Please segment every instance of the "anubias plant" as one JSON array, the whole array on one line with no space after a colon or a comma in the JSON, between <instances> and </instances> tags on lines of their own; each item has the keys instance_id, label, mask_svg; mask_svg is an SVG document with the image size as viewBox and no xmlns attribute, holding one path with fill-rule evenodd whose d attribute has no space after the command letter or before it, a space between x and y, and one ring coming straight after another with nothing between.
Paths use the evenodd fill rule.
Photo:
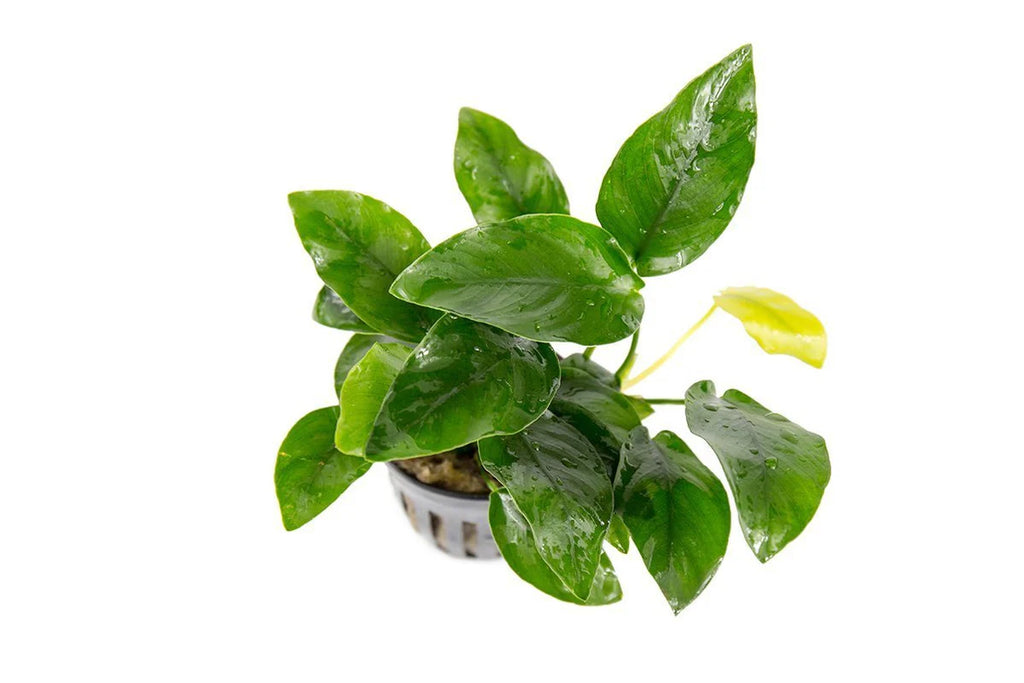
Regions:
<instances>
[{"instance_id":1,"label":"anubias plant","mask_svg":"<svg viewBox=\"0 0 1024 683\"><path fill-rule=\"evenodd\" d=\"M548 159L526 146L506 123L470 108L460 111L454 174L478 224L432 248L408 219L381 201L350 191L298 192L289 197L299 235L325 285L317 298L313 317L325 325L354 332L338 359L334 380L340 403L305 415L291 430L280 449L275 480L285 527L294 530L320 513L376 462L419 457L476 444L480 464L493 478L489 519L500 553L518 575L549 595L578 604L608 604L622 597L604 542L625 553L632 537L646 565L676 613L694 599L712 578L726 550L731 514L725 487L677 434L665 430L652 437L642 423L657 404L684 404L688 429L711 445L729 484L745 541L763 563L799 535L816 511L831 472L824 440L735 389L719 394L711 381L696 381L681 397L655 399L624 393L662 364L716 309L735 316L766 352L788 354L820 368L827 352L825 331L817 318L780 293L753 287L729 287L716 296L710 310L652 367L630 378L644 306L642 279L677 271L700 257L727 227L739 204L754 160L756 115L751 47L745 45L699 76L625 141L604 177L596 208L600 226L571 217L565 190ZM592 360L593 348L632 336L628 355L615 373ZM588 348L563 358L556 354L551 342L572 342Z\"/></svg>"}]
</instances>

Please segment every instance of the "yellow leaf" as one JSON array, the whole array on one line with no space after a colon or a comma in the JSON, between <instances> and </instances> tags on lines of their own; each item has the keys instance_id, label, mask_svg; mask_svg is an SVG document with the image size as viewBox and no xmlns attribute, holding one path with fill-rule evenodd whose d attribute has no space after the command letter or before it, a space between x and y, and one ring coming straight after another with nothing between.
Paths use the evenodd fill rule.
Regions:
<instances>
[{"instance_id":1,"label":"yellow leaf","mask_svg":"<svg viewBox=\"0 0 1024 683\"><path fill-rule=\"evenodd\" d=\"M822 323L810 312L802 308L787 296L766 288L748 287L735 287L725 289L715 297L716 305L742 322L747 332L768 353L790 355L820 369L826 356L827 344L826 334Z\"/></svg>"}]
</instances>

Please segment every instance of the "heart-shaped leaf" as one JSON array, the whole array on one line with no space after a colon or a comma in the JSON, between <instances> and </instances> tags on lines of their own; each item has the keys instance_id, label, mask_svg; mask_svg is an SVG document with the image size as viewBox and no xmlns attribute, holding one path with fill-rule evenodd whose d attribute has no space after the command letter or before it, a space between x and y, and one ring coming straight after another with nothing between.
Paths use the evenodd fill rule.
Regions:
<instances>
[{"instance_id":1,"label":"heart-shaped leaf","mask_svg":"<svg viewBox=\"0 0 1024 683\"><path fill-rule=\"evenodd\" d=\"M614 235L625 250L635 261L638 272L644 277L676 271L699 257L722 234L739 205L754 158L756 117L754 77L751 46L743 46L686 86L666 108L641 125L619 150L604 179L596 208L601 225Z\"/></svg>"},{"instance_id":2,"label":"heart-shaped leaf","mask_svg":"<svg viewBox=\"0 0 1024 683\"><path fill-rule=\"evenodd\" d=\"M823 367L827 349L827 340L825 330L819 319L786 296L770 289L753 287L732 287L724 290L714 298L717 306L740 320L748 333L767 353L791 355L817 368Z\"/></svg>"},{"instance_id":3,"label":"heart-shaped leaf","mask_svg":"<svg viewBox=\"0 0 1024 683\"><path fill-rule=\"evenodd\" d=\"M497 118L469 108L460 110L458 134L455 147L454 167L458 186L469 204L478 224L508 219L525 214L546 213L569 214L569 206L565 191L551 164L539 153L523 144L509 125Z\"/></svg>"},{"instance_id":4,"label":"heart-shaped leaf","mask_svg":"<svg viewBox=\"0 0 1024 683\"><path fill-rule=\"evenodd\" d=\"M275 484L283 522L286 530L293 530L300 527L318 515L339 497L351 484L368 470L371 464L364 459L339 452L334 445L334 432L340 409L336 407L327 407L309 413L296 423L287 435L279 450L275 472Z\"/></svg>"},{"instance_id":5,"label":"heart-shaped leaf","mask_svg":"<svg viewBox=\"0 0 1024 683\"><path fill-rule=\"evenodd\" d=\"M416 342L439 316L436 312L396 299L388 291L396 276L418 257L429 249L429 245L420 233L404 216L378 200L357 193L344 191L313 191L292 193L289 200L298 233L321 278L359 318L372 328L400 339Z\"/></svg>"},{"instance_id":6,"label":"heart-shaped leaf","mask_svg":"<svg viewBox=\"0 0 1024 683\"><path fill-rule=\"evenodd\" d=\"M644 284L632 270L625 255L610 236L600 228L568 216L554 215L530 215L472 228L445 241L417 260L398 277L390 291L404 300L447 311L500 328L514 334L540 341L569 341L586 345L607 344L629 336L638 328L643 312L643 300L638 291Z\"/></svg>"},{"instance_id":7,"label":"heart-shaped leaf","mask_svg":"<svg viewBox=\"0 0 1024 683\"><path fill-rule=\"evenodd\" d=\"M375 330L360 319L355 314L341 299L335 292L325 285L318 293L313 312L313 319L320 324L337 329L366 333L375 333Z\"/></svg>"},{"instance_id":8,"label":"heart-shaped leaf","mask_svg":"<svg viewBox=\"0 0 1024 683\"><path fill-rule=\"evenodd\" d=\"M745 539L757 557L764 563L801 533L816 511L830 476L830 464L825 441L818 435L808 431L766 408L739 391L729 390L718 398L713 382L703 381L692 385L686 394L686 418L690 430L707 441L719 458L731 487Z\"/></svg>"},{"instance_id":9,"label":"heart-shaped leaf","mask_svg":"<svg viewBox=\"0 0 1024 683\"><path fill-rule=\"evenodd\" d=\"M621 587L608 557L603 551L587 599L582 599L573 594L543 560L538 550L532 530L506 489L491 492L489 512L489 521L493 537L504 559L518 576L542 591L561 600L581 605L604 605L620 601L622 594Z\"/></svg>"},{"instance_id":10,"label":"heart-shaped leaf","mask_svg":"<svg viewBox=\"0 0 1024 683\"><path fill-rule=\"evenodd\" d=\"M401 369L411 353L410 349L399 343L379 344L373 346L348 374L340 393L340 417L337 423L335 445L341 452L363 456L366 443L372 430L384 399Z\"/></svg>"},{"instance_id":11,"label":"heart-shaped leaf","mask_svg":"<svg viewBox=\"0 0 1024 683\"><path fill-rule=\"evenodd\" d=\"M588 598L601 557L601 546L607 531L613 504L612 487L602 458L584 435L549 411L521 432L512 435L485 439L479 443L479 454L482 465L506 488L533 531L538 551L545 562L574 595L581 599Z\"/></svg>"},{"instance_id":12,"label":"heart-shaped leaf","mask_svg":"<svg viewBox=\"0 0 1024 683\"><path fill-rule=\"evenodd\" d=\"M726 491L715 475L702 464L679 437L668 431L661 432L652 440L644 427L634 429L624 446L615 487L617 505L621 508L623 519L649 571L660 587L674 612L678 613L700 593L714 575L726 550L730 527L730 511Z\"/></svg>"},{"instance_id":13,"label":"heart-shaped leaf","mask_svg":"<svg viewBox=\"0 0 1024 683\"><path fill-rule=\"evenodd\" d=\"M413 457L451 450L491 435L516 433L543 413L551 401L559 382L558 358L550 346L517 337L492 327L446 314L435 324L419 344L395 379L386 397L365 450L367 459L379 461Z\"/></svg>"}]
</instances>

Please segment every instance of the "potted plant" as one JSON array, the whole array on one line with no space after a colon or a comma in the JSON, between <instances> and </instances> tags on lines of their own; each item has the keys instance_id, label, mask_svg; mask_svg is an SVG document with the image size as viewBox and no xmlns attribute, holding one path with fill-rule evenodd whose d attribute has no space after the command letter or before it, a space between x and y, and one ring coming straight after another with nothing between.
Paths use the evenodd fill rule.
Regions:
<instances>
[{"instance_id":1,"label":"potted plant","mask_svg":"<svg viewBox=\"0 0 1024 683\"><path fill-rule=\"evenodd\" d=\"M675 398L644 398L631 388L655 370L717 309L737 317L765 352L789 354L819 368L825 359L826 336L817 318L781 294L763 288L733 287L715 295L711 308L650 368L631 376L644 305L644 279L677 271L701 256L729 224L740 201L754 159L756 115L751 47L745 45L699 76L625 141L604 178L596 208L600 226L572 218L563 186L546 157L523 144L508 124L475 110L460 111L454 174L478 224L432 248L406 217L378 200L349 191L294 192L289 198L299 235L324 283L313 316L324 325L354 332L337 361L334 377L339 403L307 414L287 434L278 457L274 480L286 529L299 528L326 508L374 463L389 463L394 484L415 526L449 553L481 557L499 553L519 576L553 597L588 606L618 601L622 593L604 543L626 553L631 539L676 613L694 599L713 576L726 550L731 514L725 487L673 431L651 435L641 422L660 404L683 404L687 428L710 444L726 475L744 538L759 560L767 561L800 533L816 511L831 471L824 440L734 389L719 394L711 380L698 381ZM590 358L595 346L630 338L632 345L617 371L606 369ZM577 343L581 351L560 358L552 342Z\"/></svg>"}]
</instances>

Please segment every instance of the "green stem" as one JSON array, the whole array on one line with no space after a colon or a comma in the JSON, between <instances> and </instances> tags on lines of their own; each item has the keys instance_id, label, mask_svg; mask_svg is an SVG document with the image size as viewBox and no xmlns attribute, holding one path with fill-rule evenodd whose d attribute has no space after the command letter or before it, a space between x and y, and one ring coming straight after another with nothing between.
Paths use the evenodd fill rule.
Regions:
<instances>
[{"instance_id":1,"label":"green stem","mask_svg":"<svg viewBox=\"0 0 1024 683\"><path fill-rule=\"evenodd\" d=\"M595 346L590 346L585 349L582 356L586 359L590 359L594 352L596 348Z\"/></svg>"},{"instance_id":2,"label":"green stem","mask_svg":"<svg viewBox=\"0 0 1024 683\"><path fill-rule=\"evenodd\" d=\"M700 320L699 320L677 340L667 352L653 364L642 372L627 381L623 382L621 386L625 389L636 384L652 374L676 352L688 338L694 334L708 319L716 309L717 305L713 304Z\"/></svg>"},{"instance_id":3,"label":"green stem","mask_svg":"<svg viewBox=\"0 0 1024 683\"><path fill-rule=\"evenodd\" d=\"M616 372L615 376L618 383L622 385L625 379L631 370L636 360L636 349L638 344L639 334L639 330L632 336L631 344L627 355L622 364Z\"/></svg>"},{"instance_id":4,"label":"green stem","mask_svg":"<svg viewBox=\"0 0 1024 683\"><path fill-rule=\"evenodd\" d=\"M687 401L683 398L652 398L640 397L646 402L653 405L684 405Z\"/></svg>"}]
</instances>

